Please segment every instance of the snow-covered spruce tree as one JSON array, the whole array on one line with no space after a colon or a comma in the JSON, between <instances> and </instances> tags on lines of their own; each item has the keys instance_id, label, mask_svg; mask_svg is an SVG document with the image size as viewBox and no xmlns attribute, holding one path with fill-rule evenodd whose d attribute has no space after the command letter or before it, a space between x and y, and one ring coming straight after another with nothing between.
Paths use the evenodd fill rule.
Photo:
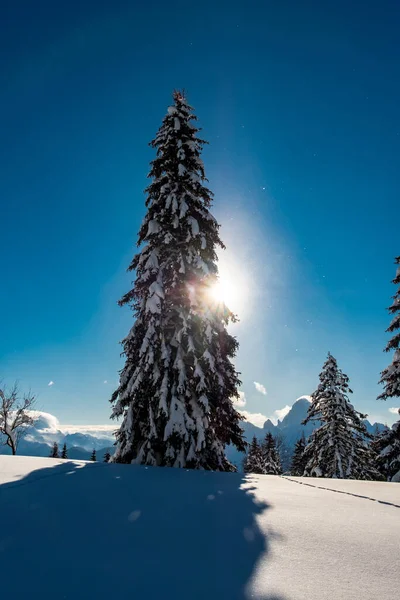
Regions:
<instances>
[{"instance_id":1,"label":"snow-covered spruce tree","mask_svg":"<svg viewBox=\"0 0 400 600\"><path fill-rule=\"evenodd\" d=\"M367 479L371 480L380 479L380 475L374 464L373 455L366 440L370 437L362 420L367 416L357 412L349 401L348 394L352 392L349 386L349 378L340 370L334 357L329 353L319 378L321 383L313 394L307 417L303 422L304 425L310 421L319 421L323 424L311 434L304 455L306 463L304 475L309 476L337 478Z\"/></svg>"},{"instance_id":2,"label":"snow-covered spruce tree","mask_svg":"<svg viewBox=\"0 0 400 600\"><path fill-rule=\"evenodd\" d=\"M372 445L376 458L376 466L386 481L400 482L400 420L393 424L391 429L380 432L373 441Z\"/></svg>"},{"instance_id":3,"label":"snow-covered spruce tree","mask_svg":"<svg viewBox=\"0 0 400 600\"><path fill-rule=\"evenodd\" d=\"M381 374L380 383L384 385L384 392L377 398L385 400L388 398L400 397L400 256L397 256L394 263L398 265L396 275L393 281L394 284L399 286L399 288L393 297L393 302L388 310L393 316L391 323L386 331L394 335L386 345L385 352L394 351L393 359L391 363Z\"/></svg>"},{"instance_id":4,"label":"snow-covered spruce tree","mask_svg":"<svg viewBox=\"0 0 400 600\"><path fill-rule=\"evenodd\" d=\"M303 476L306 464L304 450L305 452L306 442L304 433L301 438L297 440L293 453L291 466L290 471L291 475L296 476Z\"/></svg>"},{"instance_id":5,"label":"snow-covered spruce tree","mask_svg":"<svg viewBox=\"0 0 400 600\"><path fill-rule=\"evenodd\" d=\"M393 298L393 302L388 310L393 316L392 320L386 332L394 334L389 341L385 349L386 352L394 351L392 362L381 374L380 383L384 385L384 391L377 399L400 398L400 256L397 256L394 263L398 265L396 275L393 281L395 285L399 286ZM375 449L379 452L378 462L378 466L389 481L400 481L400 420L393 425L392 429L382 434L378 439L375 445Z\"/></svg>"},{"instance_id":6,"label":"snow-covered spruce tree","mask_svg":"<svg viewBox=\"0 0 400 600\"><path fill-rule=\"evenodd\" d=\"M68 457L67 449L66 444L65 442L62 449L61 458L63 459L67 459Z\"/></svg>"},{"instance_id":7,"label":"snow-covered spruce tree","mask_svg":"<svg viewBox=\"0 0 400 600\"><path fill-rule=\"evenodd\" d=\"M261 448L262 454L263 474L282 475L282 468L280 458L276 448L275 440L271 433L267 433Z\"/></svg>"},{"instance_id":8,"label":"snow-covered spruce tree","mask_svg":"<svg viewBox=\"0 0 400 600\"><path fill-rule=\"evenodd\" d=\"M49 456L52 458L59 458L59 450L57 442L54 442L52 449Z\"/></svg>"},{"instance_id":9,"label":"snow-covered spruce tree","mask_svg":"<svg viewBox=\"0 0 400 600\"><path fill-rule=\"evenodd\" d=\"M225 457L225 445L231 443L243 452L246 446L240 424L242 417L234 408L232 400L238 396L239 379L232 362L239 344L227 331L227 323L235 318L224 305L217 305L211 299L210 289L216 284L218 275L216 250L224 247L219 235L219 226L210 212L212 193L205 186L206 179L200 155L205 142L197 137L196 118L184 95L176 91L174 99L151 146L156 149L157 157L152 161L149 177L153 180L146 191L147 213L138 235L139 250L128 269L137 273L133 287L120 301L120 305L130 304L136 321L122 344L126 361L120 376L119 387L112 396L113 410L112 417L122 417L113 461L118 462L227 471L237 470Z\"/></svg>"},{"instance_id":10,"label":"snow-covered spruce tree","mask_svg":"<svg viewBox=\"0 0 400 600\"><path fill-rule=\"evenodd\" d=\"M109 452L106 452L104 455L103 461L106 463L109 463L111 458L111 456Z\"/></svg>"},{"instance_id":11,"label":"snow-covered spruce tree","mask_svg":"<svg viewBox=\"0 0 400 600\"><path fill-rule=\"evenodd\" d=\"M97 450L93 449L90 459L90 460L94 462L97 461L96 452L96 451Z\"/></svg>"},{"instance_id":12,"label":"snow-covered spruce tree","mask_svg":"<svg viewBox=\"0 0 400 600\"><path fill-rule=\"evenodd\" d=\"M244 460L243 467L245 472L247 473L264 474L264 468L263 461L262 450L260 446L256 437L254 436L250 445L248 449L248 452Z\"/></svg>"}]
</instances>

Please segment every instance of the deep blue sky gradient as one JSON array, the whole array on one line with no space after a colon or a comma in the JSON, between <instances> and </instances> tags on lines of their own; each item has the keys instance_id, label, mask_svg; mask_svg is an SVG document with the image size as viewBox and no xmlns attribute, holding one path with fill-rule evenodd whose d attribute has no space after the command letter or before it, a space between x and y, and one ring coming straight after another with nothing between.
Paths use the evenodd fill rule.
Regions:
<instances>
[{"instance_id":1,"label":"deep blue sky gradient","mask_svg":"<svg viewBox=\"0 0 400 600\"><path fill-rule=\"evenodd\" d=\"M124 272L133 254L137 231L144 214L144 188L152 152L147 144L156 132L175 87L185 87L210 143L203 156L215 199L215 213L222 224L222 234L239 280L243 273L249 292L236 331L242 346L238 359L249 411L266 415L314 389L328 349L333 352L353 383L355 406L383 420L394 421L387 409L399 403L376 403L378 374L390 358L382 353L389 319L385 310L394 291L394 256L399 254L400 67L399 48L400 5L390 0L363 2L232 1L106 2L83 0L66 2L14 0L6 2L0 22L0 104L1 108L0 177L1 226L0 375L9 382L16 378L39 394L39 408L55 414L65 423L106 423L110 412L107 401L114 388L121 363L118 342L132 325L129 310L117 307L116 301L128 288L131 277ZM267 397L255 392L254 379L267 386Z\"/></svg>"}]
</instances>

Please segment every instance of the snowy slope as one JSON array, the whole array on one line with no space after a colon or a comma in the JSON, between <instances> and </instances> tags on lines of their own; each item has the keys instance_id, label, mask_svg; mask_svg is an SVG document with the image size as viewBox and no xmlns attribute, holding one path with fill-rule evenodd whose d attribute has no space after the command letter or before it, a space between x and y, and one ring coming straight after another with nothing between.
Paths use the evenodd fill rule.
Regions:
<instances>
[{"instance_id":1,"label":"snowy slope","mask_svg":"<svg viewBox=\"0 0 400 600\"><path fill-rule=\"evenodd\" d=\"M286 478L127 466L33 458L0 456L0 513L4 516L0 530L0 549L2 572L8 575L2 579L2 596L35 600L94 598L98 600L117 598L189 600L353 600L392 600L396 599L400 561L400 484Z\"/></svg>"}]
</instances>

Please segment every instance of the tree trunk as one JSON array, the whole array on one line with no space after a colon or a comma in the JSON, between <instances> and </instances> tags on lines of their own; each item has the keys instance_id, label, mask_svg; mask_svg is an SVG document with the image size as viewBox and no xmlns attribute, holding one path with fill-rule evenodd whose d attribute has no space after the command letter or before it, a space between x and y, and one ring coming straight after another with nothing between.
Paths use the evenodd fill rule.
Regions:
<instances>
[{"instance_id":1,"label":"tree trunk","mask_svg":"<svg viewBox=\"0 0 400 600\"><path fill-rule=\"evenodd\" d=\"M14 441L11 436L8 436L7 445L11 448L12 454L12 455L16 455L16 446L14 442Z\"/></svg>"}]
</instances>

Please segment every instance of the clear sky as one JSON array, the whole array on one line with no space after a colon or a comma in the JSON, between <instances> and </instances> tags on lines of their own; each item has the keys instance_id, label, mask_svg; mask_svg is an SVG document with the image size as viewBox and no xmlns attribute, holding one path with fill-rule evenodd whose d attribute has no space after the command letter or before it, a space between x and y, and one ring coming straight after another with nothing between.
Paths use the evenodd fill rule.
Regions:
<instances>
[{"instance_id":1,"label":"clear sky","mask_svg":"<svg viewBox=\"0 0 400 600\"><path fill-rule=\"evenodd\" d=\"M0 26L0 104L1 108L0 177L1 229L0 376L10 383L15 379L39 395L39 408L57 415L62 423L106 423L110 413L109 398L116 385L118 369L122 366L119 343L133 321L128 308L119 308L116 302L129 287L131 278L125 270L133 254L137 231L144 214L144 189L152 151L148 146L166 111L173 88L184 86L210 144L203 156L215 198L214 212L222 225L221 235L228 247L222 262L222 273L233 286L232 304L242 320L233 330L242 345L237 360L249 412L267 416L315 388L328 349L351 379L355 407L391 424L396 416L388 411L400 403L377 402L379 374L390 358L383 353L389 317L385 310L393 293L394 257L399 254L400 74L399 42L400 4L391 0L342 2L205 0L195 3L171 0L149 2L82 0L70 2L11 0L3 5ZM256 390L254 380L266 387L266 395Z\"/></svg>"}]
</instances>

